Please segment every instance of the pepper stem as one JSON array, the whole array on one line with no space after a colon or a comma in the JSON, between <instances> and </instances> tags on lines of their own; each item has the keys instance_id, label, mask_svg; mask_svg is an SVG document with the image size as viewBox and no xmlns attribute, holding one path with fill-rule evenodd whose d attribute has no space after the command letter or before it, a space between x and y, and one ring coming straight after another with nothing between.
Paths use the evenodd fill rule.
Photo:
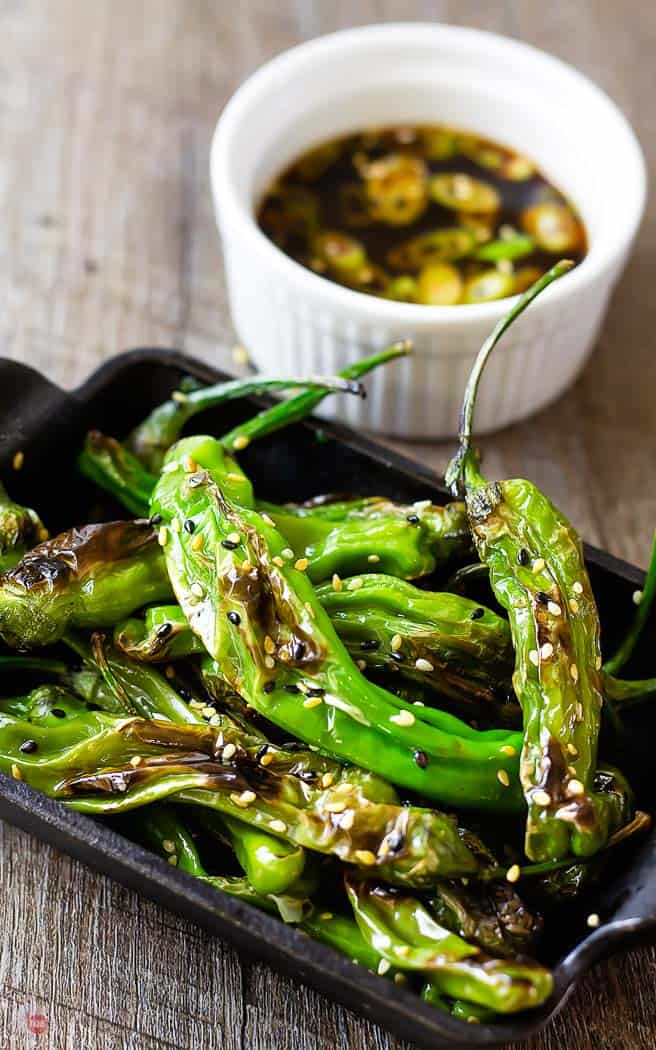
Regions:
<instances>
[{"instance_id":1,"label":"pepper stem","mask_svg":"<svg viewBox=\"0 0 656 1050\"><path fill-rule=\"evenodd\" d=\"M474 408L480 379L489 356L501 337L514 321L541 292L575 265L572 260L561 260L530 287L519 299L506 316L499 321L479 350L468 380L463 400L460 419L458 450L448 466L445 476L446 483L456 497L463 495L465 466L471 449L471 443Z\"/></svg>"},{"instance_id":2,"label":"pepper stem","mask_svg":"<svg viewBox=\"0 0 656 1050\"><path fill-rule=\"evenodd\" d=\"M604 665L604 671L609 675L615 676L627 662L632 654L648 621L656 592L656 531L653 538L650 561L641 596L633 622L625 637L614 654Z\"/></svg>"}]
</instances>

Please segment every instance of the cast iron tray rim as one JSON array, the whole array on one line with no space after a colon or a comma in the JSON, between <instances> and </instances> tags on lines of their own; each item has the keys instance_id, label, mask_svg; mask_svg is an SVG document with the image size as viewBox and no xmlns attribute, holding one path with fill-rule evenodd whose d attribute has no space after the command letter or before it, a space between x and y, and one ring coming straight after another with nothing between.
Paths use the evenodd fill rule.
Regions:
<instances>
[{"instance_id":1,"label":"cast iron tray rim","mask_svg":"<svg viewBox=\"0 0 656 1050\"><path fill-rule=\"evenodd\" d=\"M535 1034L563 1009L581 976L600 960L639 943L656 941L656 913L610 921L588 934L554 967L554 991L550 1000L537 1010L509 1017L491 1025L469 1025L439 1012L419 1000L417 996L373 974L292 927L184 873L110 829L4 774L0 774L1 794L9 809L2 816L23 828L176 912L182 899L198 924L226 926L220 934L229 942L232 934L258 938L260 954L272 965L313 986L370 1019L384 1024L391 1000L395 1007L394 1029L428 1048L427 1036L450 1040L449 1047L481 1046L492 1047ZM146 347L117 354L95 370L83 384L65 394L76 401L86 402L125 369L134 364L158 364L192 374L211 384L229 376L179 351ZM302 424L315 431L321 429L342 444L445 494L442 478L428 468L338 424L312 418ZM588 559L639 587L646 575L638 568L592 545L584 544ZM327 992L321 987L319 970L330 977L331 989ZM366 1010L358 1003L356 993L359 986L367 994ZM23 364L23 368L44 381L40 372ZM256 955L259 949L239 946L239 950ZM270 398L248 398L263 403L272 403ZM95 855L90 861L86 849Z\"/></svg>"}]
</instances>

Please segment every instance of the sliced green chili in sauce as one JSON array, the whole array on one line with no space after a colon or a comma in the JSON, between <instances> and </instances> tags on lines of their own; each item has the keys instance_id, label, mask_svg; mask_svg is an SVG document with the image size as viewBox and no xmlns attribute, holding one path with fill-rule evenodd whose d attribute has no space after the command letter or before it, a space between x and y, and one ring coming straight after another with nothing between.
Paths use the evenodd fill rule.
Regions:
<instances>
[{"instance_id":1,"label":"sliced green chili in sauce","mask_svg":"<svg viewBox=\"0 0 656 1050\"><path fill-rule=\"evenodd\" d=\"M269 186L258 210L260 228L291 258L327 278L355 290L393 300L428 305L450 305L486 302L522 293L564 254L578 263L586 254L586 232L573 206L527 157L483 137L442 126L398 126L352 134L326 142L304 153Z\"/></svg>"}]
</instances>

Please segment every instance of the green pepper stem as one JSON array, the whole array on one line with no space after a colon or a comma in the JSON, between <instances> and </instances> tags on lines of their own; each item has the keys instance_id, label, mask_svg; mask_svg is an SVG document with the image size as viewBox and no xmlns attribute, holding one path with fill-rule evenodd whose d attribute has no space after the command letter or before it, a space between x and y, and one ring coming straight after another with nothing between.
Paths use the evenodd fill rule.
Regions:
<instances>
[{"instance_id":1,"label":"green pepper stem","mask_svg":"<svg viewBox=\"0 0 656 1050\"><path fill-rule=\"evenodd\" d=\"M458 452L449 465L445 477L446 484L456 496L462 495L465 461L471 448L472 429L475 402L480 379L490 354L502 336L515 320L541 292L575 265L572 260L561 260L529 288L519 299L504 318L500 319L480 349L469 377L465 391L460 419Z\"/></svg>"},{"instance_id":2,"label":"green pepper stem","mask_svg":"<svg viewBox=\"0 0 656 1050\"><path fill-rule=\"evenodd\" d=\"M609 675L616 675L627 662L632 654L648 621L656 593L656 530L652 542L650 561L640 601L632 624L624 639L614 654L604 665L604 671Z\"/></svg>"},{"instance_id":3,"label":"green pepper stem","mask_svg":"<svg viewBox=\"0 0 656 1050\"><path fill-rule=\"evenodd\" d=\"M318 406L327 395L327 391L306 391L284 402L275 405L230 431L220 439L225 449L232 449L237 439L246 438L250 441L263 437L283 427L302 420ZM397 343L379 353L356 362L340 371L338 375L345 379L356 380L381 365L408 354L411 348L410 342L406 340Z\"/></svg>"}]
</instances>

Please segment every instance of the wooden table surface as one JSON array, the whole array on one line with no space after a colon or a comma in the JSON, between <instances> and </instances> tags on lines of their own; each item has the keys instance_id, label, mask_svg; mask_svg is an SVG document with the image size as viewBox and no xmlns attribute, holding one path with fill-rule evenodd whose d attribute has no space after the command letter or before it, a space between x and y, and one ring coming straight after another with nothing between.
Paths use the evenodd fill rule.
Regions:
<instances>
[{"instance_id":1,"label":"wooden table surface","mask_svg":"<svg viewBox=\"0 0 656 1050\"><path fill-rule=\"evenodd\" d=\"M634 124L653 170L656 159L656 109L653 98L656 10L641 0L550 0L398 0L275 0L0 0L0 354L29 362L63 384L75 385L108 356L137 345L176 346L229 369L232 335L208 187L208 144L217 115L234 87L262 62L294 43L339 27L404 18L451 21L507 33L553 52L590 74L613 96ZM402 1044L307 989L300 989L261 965L242 962L228 946L9 827L2 826L0 856L0 1047L112 1048L234 1048L402 1050ZM644 566L656 517L656 416L654 412L656 297L653 291L656 213L652 205L594 355L577 385L547 413L485 442L490 472L530 476L553 496L589 540ZM529 1043L531 1050L646 1050L656 1043L656 953L645 950L594 969L552 1027ZM420 445L411 453L442 467L450 447ZM38 1037L25 1024L29 1008L45 1014L49 1030Z\"/></svg>"}]
</instances>

